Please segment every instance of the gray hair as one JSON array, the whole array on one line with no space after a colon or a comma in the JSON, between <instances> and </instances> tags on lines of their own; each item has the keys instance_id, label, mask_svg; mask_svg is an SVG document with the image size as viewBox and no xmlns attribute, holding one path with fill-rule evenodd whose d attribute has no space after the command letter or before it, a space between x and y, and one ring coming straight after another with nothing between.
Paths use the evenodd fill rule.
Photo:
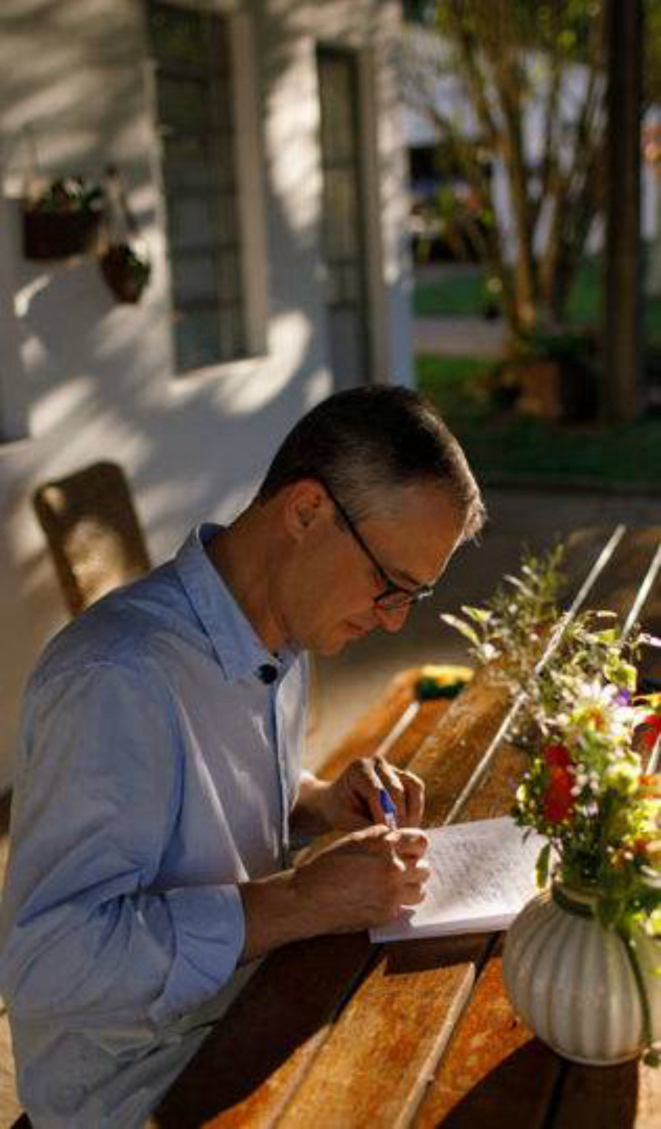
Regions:
<instances>
[{"instance_id":1,"label":"gray hair","mask_svg":"<svg viewBox=\"0 0 661 1129\"><path fill-rule=\"evenodd\" d=\"M459 443L449 430L432 402L421 394L400 386L373 385L360 387L338 393L323 401L302 417L285 438L273 459L258 493L259 501L267 501L285 486L304 478L315 478L329 486L353 520L359 521L376 512L395 513L404 487L423 482L434 484L447 491L462 522L463 540L475 536L483 525L486 514L479 489Z\"/></svg>"}]
</instances>

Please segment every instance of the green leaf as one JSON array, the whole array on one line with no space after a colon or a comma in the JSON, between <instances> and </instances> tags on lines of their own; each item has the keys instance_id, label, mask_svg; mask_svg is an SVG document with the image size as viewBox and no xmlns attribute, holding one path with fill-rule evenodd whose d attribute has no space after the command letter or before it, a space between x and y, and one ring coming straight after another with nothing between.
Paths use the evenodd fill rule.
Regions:
<instances>
[{"instance_id":1,"label":"green leaf","mask_svg":"<svg viewBox=\"0 0 661 1129\"><path fill-rule=\"evenodd\" d=\"M475 630L469 625L457 617L448 613L444 613L440 616L443 621L466 637L476 646L480 646L480 640Z\"/></svg>"},{"instance_id":2,"label":"green leaf","mask_svg":"<svg viewBox=\"0 0 661 1129\"><path fill-rule=\"evenodd\" d=\"M547 843L541 850L536 862L536 881L538 888L542 889L546 885L548 878L551 848L551 844Z\"/></svg>"},{"instance_id":3,"label":"green leaf","mask_svg":"<svg viewBox=\"0 0 661 1129\"><path fill-rule=\"evenodd\" d=\"M492 617L492 612L487 609L463 605L461 609L463 613L480 624L487 624Z\"/></svg>"},{"instance_id":4,"label":"green leaf","mask_svg":"<svg viewBox=\"0 0 661 1129\"><path fill-rule=\"evenodd\" d=\"M514 586L525 595L532 598L533 594L532 590L519 578L510 574L506 574L503 579Z\"/></svg>"}]
</instances>

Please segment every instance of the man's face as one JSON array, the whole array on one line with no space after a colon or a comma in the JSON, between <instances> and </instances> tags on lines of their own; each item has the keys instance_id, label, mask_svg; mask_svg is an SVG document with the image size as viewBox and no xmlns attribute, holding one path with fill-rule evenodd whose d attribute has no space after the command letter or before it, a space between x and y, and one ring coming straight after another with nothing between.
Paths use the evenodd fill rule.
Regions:
<instances>
[{"instance_id":1,"label":"man's face","mask_svg":"<svg viewBox=\"0 0 661 1129\"><path fill-rule=\"evenodd\" d=\"M378 597L394 587L410 592L422 586L434 584L441 575L461 536L462 530L452 502L445 491L434 485L421 484L400 489L396 513L374 514L355 524L353 531L341 518L332 499L324 490L322 504L296 551L282 603L284 632L291 641L321 655L337 654L347 643L378 627L395 633L404 625L411 604L393 609L379 602Z\"/></svg>"}]
</instances>

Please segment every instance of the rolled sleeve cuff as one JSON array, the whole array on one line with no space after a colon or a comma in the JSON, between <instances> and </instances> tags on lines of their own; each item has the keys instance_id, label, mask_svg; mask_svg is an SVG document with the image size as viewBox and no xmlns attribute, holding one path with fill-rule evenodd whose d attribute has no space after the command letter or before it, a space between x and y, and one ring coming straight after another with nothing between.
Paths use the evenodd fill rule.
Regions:
<instances>
[{"instance_id":1,"label":"rolled sleeve cuff","mask_svg":"<svg viewBox=\"0 0 661 1129\"><path fill-rule=\"evenodd\" d=\"M245 945L245 921L242 901L237 885L219 887L183 888L170 892L167 897L175 939L175 953L163 991L150 1007L150 1018L158 1026L181 1018L209 1000L230 980L236 969Z\"/></svg>"}]
</instances>

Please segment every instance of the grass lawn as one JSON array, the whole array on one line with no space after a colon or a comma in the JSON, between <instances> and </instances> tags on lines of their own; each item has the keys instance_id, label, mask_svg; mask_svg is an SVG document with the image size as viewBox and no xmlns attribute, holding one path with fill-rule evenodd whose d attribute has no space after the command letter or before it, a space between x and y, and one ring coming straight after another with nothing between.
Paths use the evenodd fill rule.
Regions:
<instances>
[{"instance_id":1,"label":"grass lawn","mask_svg":"<svg viewBox=\"0 0 661 1129\"><path fill-rule=\"evenodd\" d=\"M484 276L479 267L473 271L458 271L456 276L433 280L421 275L414 288L413 304L414 316L444 316L448 317L471 316L480 316L488 304L493 304L493 296L488 292ZM568 322L578 328L598 325L600 317L601 289L601 262L595 258L584 262L578 273L568 306ZM650 341L661 341L661 298L646 300L644 313L646 331Z\"/></svg>"},{"instance_id":2,"label":"grass lawn","mask_svg":"<svg viewBox=\"0 0 661 1129\"><path fill-rule=\"evenodd\" d=\"M558 425L509 413L495 415L480 387L480 379L489 369L490 361L461 357L453 358L421 355L416 358L417 386L433 398L464 448L472 466L485 480L520 479L561 482L565 480L591 484L654 486L661 483L661 417L652 417L629 424L591 424Z\"/></svg>"}]
</instances>

